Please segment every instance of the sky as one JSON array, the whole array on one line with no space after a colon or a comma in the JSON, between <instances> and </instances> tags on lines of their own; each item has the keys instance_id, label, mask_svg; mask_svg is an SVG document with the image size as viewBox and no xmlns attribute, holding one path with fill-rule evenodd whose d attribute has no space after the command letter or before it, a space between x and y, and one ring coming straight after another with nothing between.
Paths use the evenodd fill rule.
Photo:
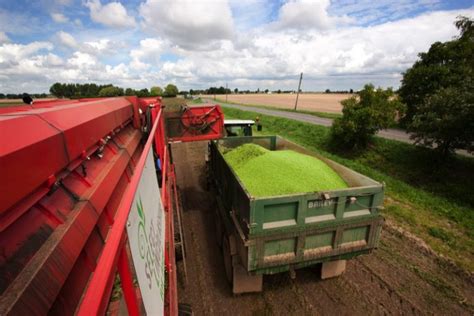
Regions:
<instances>
[{"instance_id":1,"label":"sky","mask_svg":"<svg viewBox=\"0 0 474 316\"><path fill-rule=\"evenodd\" d=\"M474 18L474 0L359 0L206 0L141 0L124 1L88 0L0 0L0 93L46 93L54 82L111 84L138 89L175 83L180 90L199 89L228 84L229 88L271 90L296 90L300 72L304 73L302 87L303 91L312 91L360 89L367 82L377 86L398 88L404 71L416 61L419 52L427 51L433 42L452 40L459 33L453 24L457 16L462 15Z\"/></svg>"}]
</instances>

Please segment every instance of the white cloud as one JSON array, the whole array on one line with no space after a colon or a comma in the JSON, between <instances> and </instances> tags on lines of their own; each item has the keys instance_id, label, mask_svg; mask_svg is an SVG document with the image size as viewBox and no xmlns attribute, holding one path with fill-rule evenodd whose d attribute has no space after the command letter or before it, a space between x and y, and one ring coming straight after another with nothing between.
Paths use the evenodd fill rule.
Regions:
<instances>
[{"instance_id":1,"label":"white cloud","mask_svg":"<svg viewBox=\"0 0 474 316\"><path fill-rule=\"evenodd\" d=\"M78 52L74 52L72 57L67 60L68 64L74 66L78 68L87 68L89 67L96 66L98 62L97 58L93 55L76 51Z\"/></svg>"},{"instance_id":2,"label":"white cloud","mask_svg":"<svg viewBox=\"0 0 474 316\"><path fill-rule=\"evenodd\" d=\"M3 32L0 31L0 44L6 43L11 41L10 40L8 36Z\"/></svg>"},{"instance_id":3,"label":"white cloud","mask_svg":"<svg viewBox=\"0 0 474 316\"><path fill-rule=\"evenodd\" d=\"M330 0L290 0L281 7L279 11L279 17L275 25L278 29L316 29L323 30L331 28L342 23L348 23L352 21L348 16L330 16L328 13L328 9L330 4Z\"/></svg>"},{"instance_id":4,"label":"white cloud","mask_svg":"<svg viewBox=\"0 0 474 316\"><path fill-rule=\"evenodd\" d=\"M117 49L117 48L121 48L124 46L122 43L118 43L113 41L109 39L100 39L96 41L88 41L84 42L81 46L81 50L90 54L95 55L108 55L116 53Z\"/></svg>"},{"instance_id":5,"label":"white cloud","mask_svg":"<svg viewBox=\"0 0 474 316\"><path fill-rule=\"evenodd\" d=\"M101 56L112 55L117 53L119 49L122 49L126 46L124 42L117 42L107 38L103 38L99 39L86 41L82 42L77 40L72 34L62 31L56 32L55 38L60 45L69 49L80 52L88 54L95 56Z\"/></svg>"},{"instance_id":6,"label":"white cloud","mask_svg":"<svg viewBox=\"0 0 474 316\"><path fill-rule=\"evenodd\" d=\"M398 86L402 72L412 65L417 58L418 52L427 51L433 42L450 40L458 32L452 23L458 14L472 15L473 10L428 13L417 17L365 28L354 26L327 30L323 32L313 29L297 32L266 32L250 33L245 37L248 43L247 47L237 49L231 41L223 41L218 49L204 52L198 51L191 52L181 51L181 59L175 62L166 62L161 71L169 78L180 76L193 80L197 85L201 82L212 84L238 84L244 82L254 88L260 82L271 87L281 87L289 83L295 84L299 72L305 72L305 88L309 90L321 90L328 87L357 88L368 82L385 86ZM437 27L432 27L435 22Z\"/></svg>"},{"instance_id":7,"label":"white cloud","mask_svg":"<svg viewBox=\"0 0 474 316\"><path fill-rule=\"evenodd\" d=\"M100 0L88 0L83 4L90 9L90 16L93 21L110 27L121 28L134 27L136 23L134 17L130 16L127 12L124 6L119 2L111 2L104 5L101 4Z\"/></svg>"},{"instance_id":8,"label":"white cloud","mask_svg":"<svg viewBox=\"0 0 474 316\"><path fill-rule=\"evenodd\" d=\"M65 23L69 21L69 18L64 15L65 14L59 13L50 13L52 20L58 23Z\"/></svg>"},{"instance_id":9,"label":"white cloud","mask_svg":"<svg viewBox=\"0 0 474 316\"><path fill-rule=\"evenodd\" d=\"M79 46L77 42L74 37L70 34L66 32L62 31L60 31L56 33L56 36L59 42L63 45L69 48L73 48L74 49L78 47Z\"/></svg>"},{"instance_id":10,"label":"white cloud","mask_svg":"<svg viewBox=\"0 0 474 316\"><path fill-rule=\"evenodd\" d=\"M18 62L40 52L42 50L52 50L54 46L48 42L33 42L25 45L21 44L7 43L0 45L0 62Z\"/></svg>"},{"instance_id":11,"label":"white cloud","mask_svg":"<svg viewBox=\"0 0 474 316\"><path fill-rule=\"evenodd\" d=\"M153 38L146 38L148 39L141 40L139 48L131 50L130 55L132 59L130 64L132 68L139 70L145 70L149 68L153 65L155 66L159 64L160 56L163 52L166 44L161 40Z\"/></svg>"},{"instance_id":12,"label":"white cloud","mask_svg":"<svg viewBox=\"0 0 474 316\"><path fill-rule=\"evenodd\" d=\"M303 29L291 28L276 29L273 25L253 27L242 33L234 35L234 25L230 24L228 38L205 32L206 50L196 41L181 47L182 37L158 28L155 35L140 40L138 45L129 49L125 42L133 42L137 32L115 31L67 33L63 31L57 32L54 37L61 46L69 48L56 51L50 42L34 42L27 45L0 42L0 88L1 92L46 91L53 82L84 82L111 83L124 87L142 88L157 84L163 85L173 81L182 89L201 88L229 83L229 87L243 89L295 89L299 73L304 72L303 86L305 90L344 89L358 89L368 82L383 86L398 86L401 75L417 58L418 52L426 51L433 42L451 40L458 32L452 23L458 15L474 16L474 8L467 10L445 11L426 13L415 17L366 27L354 25L342 25L337 21L331 21L322 29L319 25L309 24ZM200 22L196 29L205 30L211 23ZM191 38L195 32L185 25ZM177 28L179 23L175 21L173 25ZM283 21L279 15L277 21ZM139 9L144 10L145 4Z\"/></svg>"},{"instance_id":13,"label":"white cloud","mask_svg":"<svg viewBox=\"0 0 474 316\"><path fill-rule=\"evenodd\" d=\"M208 47L213 41L232 38L234 30L232 13L228 2L224 0L216 1L203 1L181 0L170 1L164 0L148 0L140 5L139 12L143 19L143 27L147 30L152 33L158 34L169 40L174 44L189 49L194 49Z\"/></svg>"}]
</instances>

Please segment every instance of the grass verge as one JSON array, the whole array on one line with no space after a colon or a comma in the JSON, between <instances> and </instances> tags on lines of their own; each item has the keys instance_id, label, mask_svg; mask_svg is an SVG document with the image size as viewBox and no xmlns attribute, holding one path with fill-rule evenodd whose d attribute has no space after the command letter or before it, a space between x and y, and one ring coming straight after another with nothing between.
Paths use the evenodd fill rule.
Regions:
<instances>
[{"instance_id":1,"label":"grass verge","mask_svg":"<svg viewBox=\"0 0 474 316\"><path fill-rule=\"evenodd\" d=\"M466 157L455 157L441 164L431 150L419 148L411 145L375 137L373 143L366 151L348 154L334 151L329 144L329 128L261 114L229 108L224 108L225 117L252 119L258 115L261 119L265 134L278 134L324 156L334 160L374 179L386 183L386 199L384 203L385 208L382 212L384 216L391 219L421 238L438 253L453 260L458 266L471 273L474 271L474 196L472 192L472 176L474 172L474 159Z\"/></svg>"},{"instance_id":2,"label":"grass verge","mask_svg":"<svg viewBox=\"0 0 474 316\"><path fill-rule=\"evenodd\" d=\"M16 106L23 105L24 103L20 101L21 102L0 102L0 107L5 107Z\"/></svg>"}]
</instances>

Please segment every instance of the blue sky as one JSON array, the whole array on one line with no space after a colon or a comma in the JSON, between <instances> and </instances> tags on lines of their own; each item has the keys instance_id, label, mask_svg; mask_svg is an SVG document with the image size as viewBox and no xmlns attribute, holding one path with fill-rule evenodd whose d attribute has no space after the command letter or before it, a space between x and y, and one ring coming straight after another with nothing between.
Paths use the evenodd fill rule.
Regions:
<instances>
[{"instance_id":1,"label":"blue sky","mask_svg":"<svg viewBox=\"0 0 474 316\"><path fill-rule=\"evenodd\" d=\"M432 42L449 40L458 33L452 23L459 14L474 17L474 1L404 0L395 1L383 0L294 0L284 1L244 0L201 1L179 0L108 1L100 0L70 0L4 1L0 2L0 92L45 92L54 81L111 83L125 87L143 88L173 82L183 89L208 87L212 85L226 85L243 89L293 89L299 72L305 72L304 90L315 91L358 88L369 82L382 86L398 87L402 72L416 60L418 52L427 50Z\"/></svg>"}]
</instances>

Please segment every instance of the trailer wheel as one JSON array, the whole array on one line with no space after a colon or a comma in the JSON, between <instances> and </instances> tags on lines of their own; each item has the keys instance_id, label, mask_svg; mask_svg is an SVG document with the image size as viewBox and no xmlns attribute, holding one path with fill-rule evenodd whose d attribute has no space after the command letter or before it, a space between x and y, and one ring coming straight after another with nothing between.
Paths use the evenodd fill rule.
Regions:
<instances>
[{"instance_id":1,"label":"trailer wheel","mask_svg":"<svg viewBox=\"0 0 474 316\"><path fill-rule=\"evenodd\" d=\"M230 251L230 245L229 240L227 236L224 236L222 242L222 250L224 263L225 271L228 282L232 285L233 283L233 272L232 257Z\"/></svg>"},{"instance_id":2,"label":"trailer wheel","mask_svg":"<svg viewBox=\"0 0 474 316\"><path fill-rule=\"evenodd\" d=\"M214 215L215 217L214 223L215 225L215 235L217 244L219 248L222 248L223 242L223 225L219 215L216 211Z\"/></svg>"}]
</instances>

